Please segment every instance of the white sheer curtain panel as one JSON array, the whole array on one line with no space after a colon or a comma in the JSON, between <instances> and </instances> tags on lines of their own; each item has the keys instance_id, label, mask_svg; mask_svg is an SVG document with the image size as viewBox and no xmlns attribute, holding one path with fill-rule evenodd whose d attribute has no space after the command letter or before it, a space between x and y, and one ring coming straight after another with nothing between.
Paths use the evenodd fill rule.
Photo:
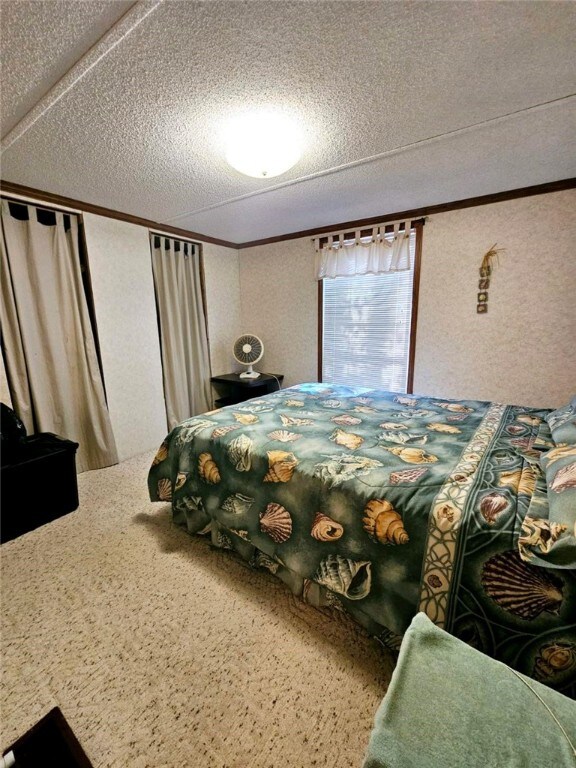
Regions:
<instances>
[{"instance_id":1,"label":"white sheer curtain panel","mask_svg":"<svg viewBox=\"0 0 576 768\"><path fill-rule=\"evenodd\" d=\"M385 232L386 225L373 227L371 235L362 236L361 231L356 231L354 239L344 232L329 234L325 244L320 245L320 237L315 240L316 250L315 273L317 280L339 277L350 277L356 275L378 274L408 270L411 266L410 247L410 224L405 230L403 222L394 222L392 232Z\"/></svg>"},{"instance_id":2,"label":"white sheer curtain panel","mask_svg":"<svg viewBox=\"0 0 576 768\"><path fill-rule=\"evenodd\" d=\"M1 292L2 298L1 319L6 368L14 408L30 433L50 432L79 443L76 459L77 472L103 467L119 462L103 387L82 279L78 243L78 221L76 216L67 213L68 227L63 213L55 211L53 224L39 223L35 206L18 206L27 210L27 220L14 219L7 201L3 200L1 206L2 235L0 241L2 271Z\"/></svg>"},{"instance_id":3,"label":"white sheer curtain panel","mask_svg":"<svg viewBox=\"0 0 576 768\"><path fill-rule=\"evenodd\" d=\"M152 262L159 320L166 410L169 430L184 420L211 409L210 366L207 334L203 303L199 247L195 244L151 234Z\"/></svg>"}]
</instances>

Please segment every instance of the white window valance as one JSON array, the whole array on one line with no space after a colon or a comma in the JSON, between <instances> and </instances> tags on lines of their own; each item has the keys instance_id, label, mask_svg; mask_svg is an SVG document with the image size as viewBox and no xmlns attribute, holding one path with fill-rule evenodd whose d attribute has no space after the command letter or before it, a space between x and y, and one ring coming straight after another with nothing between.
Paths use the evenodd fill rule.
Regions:
<instances>
[{"instance_id":1,"label":"white window valance","mask_svg":"<svg viewBox=\"0 0 576 768\"><path fill-rule=\"evenodd\" d=\"M317 280L329 278L403 271L411 269L410 244L410 223L397 222L373 226L371 234L365 234L367 229L357 230L352 238L350 231L333 233L315 239L316 254L315 275ZM387 227L390 231L386 232Z\"/></svg>"}]
</instances>

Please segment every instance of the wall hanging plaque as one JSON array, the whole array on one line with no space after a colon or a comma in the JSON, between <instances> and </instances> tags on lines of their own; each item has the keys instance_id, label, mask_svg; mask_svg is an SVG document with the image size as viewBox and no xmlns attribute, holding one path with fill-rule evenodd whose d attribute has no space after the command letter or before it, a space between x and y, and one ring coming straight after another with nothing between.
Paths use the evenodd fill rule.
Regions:
<instances>
[{"instance_id":1,"label":"wall hanging plaque","mask_svg":"<svg viewBox=\"0 0 576 768\"><path fill-rule=\"evenodd\" d=\"M478 284L479 293L477 295L477 313L482 314L488 312L488 289L490 285L490 279L494 266L494 262L498 260L498 254L504 251L504 248L497 248L495 243L486 253L483 258L479 271L480 277Z\"/></svg>"}]
</instances>

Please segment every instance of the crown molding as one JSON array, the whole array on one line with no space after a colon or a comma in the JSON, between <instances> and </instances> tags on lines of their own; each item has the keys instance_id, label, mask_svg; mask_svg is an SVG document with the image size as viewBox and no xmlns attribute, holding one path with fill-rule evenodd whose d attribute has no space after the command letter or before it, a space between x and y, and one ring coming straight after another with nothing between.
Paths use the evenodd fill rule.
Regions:
<instances>
[{"instance_id":1,"label":"crown molding","mask_svg":"<svg viewBox=\"0 0 576 768\"><path fill-rule=\"evenodd\" d=\"M354 230L359 228L401 219L417 219L451 211L507 201L530 196L544 194L576 188L576 178L568 178L552 182L435 205L413 209L406 211L389 213L357 220L336 223L252 241L237 243L194 232L89 203L24 186L13 182L3 181L0 191L6 194L12 194L60 207L81 211L128 222L153 230L175 235L190 240L213 244L239 250L288 240L321 235L331 231Z\"/></svg>"}]
</instances>

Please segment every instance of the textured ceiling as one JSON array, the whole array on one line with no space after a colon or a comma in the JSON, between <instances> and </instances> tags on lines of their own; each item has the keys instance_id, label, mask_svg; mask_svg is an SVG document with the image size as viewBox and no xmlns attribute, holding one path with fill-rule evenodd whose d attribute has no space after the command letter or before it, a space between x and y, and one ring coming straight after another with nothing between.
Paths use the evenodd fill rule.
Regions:
<instances>
[{"instance_id":1,"label":"textured ceiling","mask_svg":"<svg viewBox=\"0 0 576 768\"><path fill-rule=\"evenodd\" d=\"M576 176L576 76L575 72L576 4L572 2L292 2L197 2L172 0L129 3L1 0L3 75L3 179L235 242L241 242ZM268 180L246 178L225 164L220 135L227 118L250 107L272 106L299 120L307 143L301 161L284 175Z\"/></svg>"},{"instance_id":2,"label":"textured ceiling","mask_svg":"<svg viewBox=\"0 0 576 768\"><path fill-rule=\"evenodd\" d=\"M80 9L77 0L54 0L50 2L39 2L35 0L19 0L15 2L2 0L0 7L0 40L2 60L2 107L0 119L2 137L17 124L29 110L124 13L133 5L133 1L123 2L112 0L97 2L83 2Z\"/></svg>"}]
</instances>

